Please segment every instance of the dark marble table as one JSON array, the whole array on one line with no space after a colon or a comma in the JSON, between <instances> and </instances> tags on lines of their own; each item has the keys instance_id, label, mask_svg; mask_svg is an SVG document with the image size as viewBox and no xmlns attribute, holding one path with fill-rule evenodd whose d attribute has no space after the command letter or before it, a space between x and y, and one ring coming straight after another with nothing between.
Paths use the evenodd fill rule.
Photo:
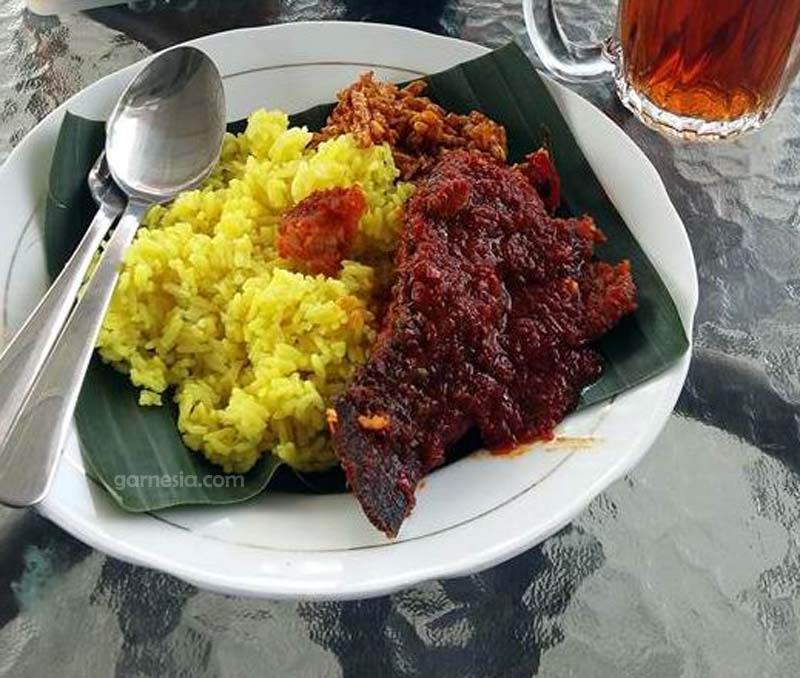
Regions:
<instances>
[{"instance_id":1,"label":"dark marble table","mask_svg":"<svg viewBox=\"0 0 800 678\"><path fill-rule=\"evenodd\" d=\"M569 526L540 546L499 567L466 578L432 582L384 598L343 604L277 603L212 595L159 573L121 563L88 548L30 511L0 510L0 676L170 676L510 676L787 677L800 675L800 182L800 89L794 88L772 122L761 132L731 144L691 145L666 140L630 119L603 84L579 88L635 140L658 168L691 236L700 275L701 297L691 372L676 412L642 465L599 497ZM0 160L44 114L80 88L153 50L206 33L242 26L317 18L394 22L496 46L514 37L527 44L518 0L153 0L56 19L26 14L22 0L0 0ZM608 28L613 10L607 1L559 0L560 10L579 35Z\"/></svg>"}]
</instances>

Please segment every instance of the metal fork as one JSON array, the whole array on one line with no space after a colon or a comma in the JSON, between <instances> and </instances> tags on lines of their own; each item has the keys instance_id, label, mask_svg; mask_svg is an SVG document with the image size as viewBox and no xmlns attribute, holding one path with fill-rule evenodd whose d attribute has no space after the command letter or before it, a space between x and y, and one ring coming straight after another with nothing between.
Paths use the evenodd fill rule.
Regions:
<instances>
[{"instance_id":1,"label":"metal fork","mask_svg":"<svg viewBox=\"0 0 800 678\"><path fill-rule=\"evenodd\" d=\"M125 201L112 179L105 158L105 153L101 153L88 175L88 182L91 193L99 209L80 243L63 269L39 304L0 356L0 451L4 445L28 393L32 387L48 355L56 341L68 317L95 254L105 237L124 207ZM3 456L0 452L0 475L4 465Z\"/></svg>"}]
</instances>

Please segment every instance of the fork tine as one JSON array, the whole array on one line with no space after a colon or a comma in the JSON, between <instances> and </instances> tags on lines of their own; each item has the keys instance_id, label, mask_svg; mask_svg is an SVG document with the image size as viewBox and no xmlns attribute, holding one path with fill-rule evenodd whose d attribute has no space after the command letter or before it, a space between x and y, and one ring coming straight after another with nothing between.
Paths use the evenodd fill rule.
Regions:
<instances>
[{"instance_id":1,"label":"fork tine","mask_svg":"<svg viewBox=\"0 0 800 678\"><path fill-rule=\"evenodd\" d=\"M104 150L99 155L89 172L87 179L91 194L95 202L100 205L104 202L108 202L123 203L123 198L112 177L110 171Z\"/></svg>"}]
</instances>

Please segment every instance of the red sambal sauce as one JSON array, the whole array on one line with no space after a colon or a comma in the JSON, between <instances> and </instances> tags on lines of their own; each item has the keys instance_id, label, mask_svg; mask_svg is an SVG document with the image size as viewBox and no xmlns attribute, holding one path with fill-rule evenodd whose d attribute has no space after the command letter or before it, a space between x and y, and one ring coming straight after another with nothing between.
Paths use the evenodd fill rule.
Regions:
<instances>
[{"instance_id":1,"label":"red sambal sauce","mask_svg":"<svg viewBox=\"0 0 800 678\"><path fill-rule=\"evenodd\" d=\"M426 357L401 351L410 362L449 366L446 370L430 369L425 391L441 402L449 401L448 414L423 432L438 438L445 420L445 444L466 422L477 425L488 448L507 453L527 442L552 439L554 428L575 404L581 389L601 376L601 360L590 344L635 307L635 292L627 261L614 266L593 260L594 245L606 239L590 218L560 219L551 217L559 202L559 180L548 151L541 149L514 170L495 166L475 154L456 155L441 164L440 170L422 186L406 212L414 271L408 294L409 311L417 316L404 333L411 346L426 345ZM420 448L442 448L427 441ZM418 252L424 242L424 257ZM405 269L401 252L400 269Z\"/></svg>"},{"instance_id":2,"label":"red sambal sauce","mask_svg":"<svg viewBox=\"0 0 800 678\"><path fill-rule=\"evenodd\" d=\"M348 258L352 250L358 230L359 222L367 208L366 198L362 189L358 185L344 188L340 187L317 191L302 200L282 217L278 232L277 247L279 256L292 261L311 274L321 274L332 277L340 271L342 261Z\"/></svg>"}]
</instances>

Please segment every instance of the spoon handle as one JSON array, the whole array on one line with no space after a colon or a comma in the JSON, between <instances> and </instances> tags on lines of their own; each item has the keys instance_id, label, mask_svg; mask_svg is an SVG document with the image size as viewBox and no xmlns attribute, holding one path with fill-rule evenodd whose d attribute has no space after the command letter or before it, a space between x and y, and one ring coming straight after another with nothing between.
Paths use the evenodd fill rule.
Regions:
<instances>
[{"instance_id":1,"label":"spoon handle","mask_svg":"<svg viewBox=\"0 0 800 678\"><path fill-rule=\"evenodd\" d=\"M82 240L57 278L28 319L0 356L0 441L6 440L25 399L65 324L96 251L122 209L103 203L94 218Z\"/></svg>"},{"instance_id":2,"label":"spoon handle","mask_svg":"<svg viewBox=\"0 0 800 678\"><path fill-rule=\"evenodd\" d=\"M27 397L0 452L0 503L20 507L36 504L45 497L54 476L81 388L105 314L112 296L124 256L149 205L136 201L130 201L95 270Z\"/></svg>"}]
</instances>

